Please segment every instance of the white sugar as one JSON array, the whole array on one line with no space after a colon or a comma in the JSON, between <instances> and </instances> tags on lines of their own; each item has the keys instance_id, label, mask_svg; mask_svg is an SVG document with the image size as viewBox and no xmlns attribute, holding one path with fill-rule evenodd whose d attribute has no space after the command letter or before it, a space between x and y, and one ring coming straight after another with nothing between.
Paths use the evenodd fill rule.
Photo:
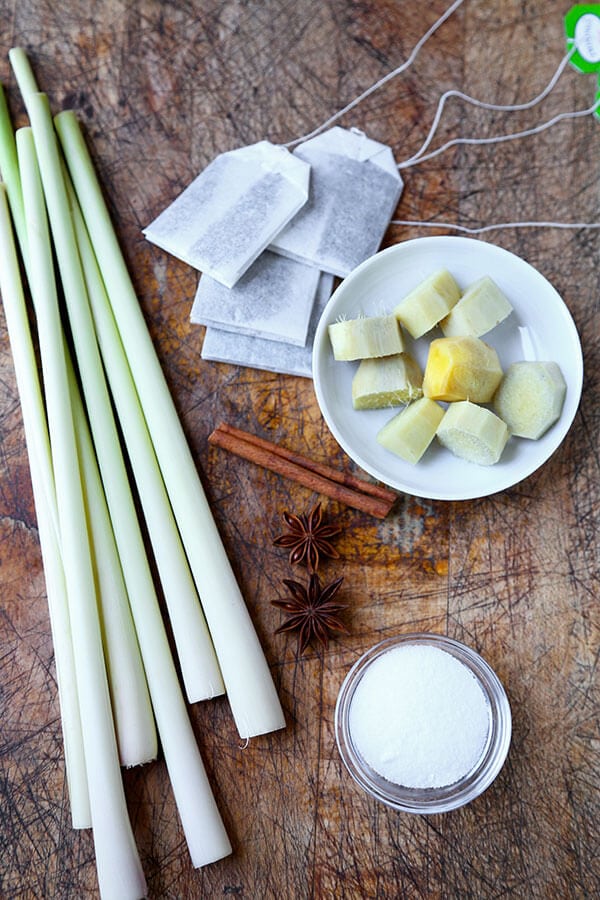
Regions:
<instances>
[{"instance_id":1,"label":"white sugar","mask_svg":"<svg viewBox=\"0 0 600 900\"><path fill-rule=\"evenodd\" d=\"M468 667L446 651L429 645L401 645L386 652L372 662L357 685L349 710L349 729L357 750L369 766L389 781L410 788L430 788L450 785L464 777L476 766L484 751L490 728L490 707L482 688Z\"/></svg>"}]
</instances>

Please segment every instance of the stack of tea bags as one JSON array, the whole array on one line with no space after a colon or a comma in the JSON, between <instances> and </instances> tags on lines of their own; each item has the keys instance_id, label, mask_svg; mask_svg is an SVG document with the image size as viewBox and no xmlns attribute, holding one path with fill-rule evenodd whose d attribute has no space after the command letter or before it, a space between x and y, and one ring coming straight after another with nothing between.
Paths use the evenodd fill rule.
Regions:
<instances>
[{"instance_id":1,"label":"stack of tea bags","mask_svg":"<svg viewBox=\"0 0 600 900\"><path fill-rule=\"evenodd\" d=\"M306 377L311 377L312 343L317 323L331 293L334 275L343 278L378 249L400 196L403 184L390 148L366 137L362 132L336 127L298 145L293 152L265 141L219 155L144 232L147 239L203 272L191 311L191 321L206 326L202 358Z\"/></svg>"}]
</instances>

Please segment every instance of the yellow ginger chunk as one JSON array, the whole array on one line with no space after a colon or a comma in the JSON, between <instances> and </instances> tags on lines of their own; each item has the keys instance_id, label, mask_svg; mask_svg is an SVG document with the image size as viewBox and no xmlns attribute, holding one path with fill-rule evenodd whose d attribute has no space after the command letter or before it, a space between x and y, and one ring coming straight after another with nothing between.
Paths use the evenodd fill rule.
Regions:
<instances>
[{"instance_id":1,"label":"yellow ginger chunk","mask_svg":"<svg viewBox=\"0 0 600 900\"><path fill-rule=\"evenodd\" d=\"M494 397L493 404L497 413L506 423L514 435L535 440L540 438L560 417L566 393L566 384L559 366L555 362L521 361L510 365Z\"/></svg>"},{"instance_id":2,"label":"yellow ginger chunk","mask_svg":"<svg viewBox=\"0 0 600 900\"><path fill-rule=\"evenodd\" d=\"M452 401L470 400L476 403L490 402L502 378L503 373L496 351L479 338L470 336L442 338L431 341L423 381L423 395L435 400Z\"/></svg>"},{"instance_id":3,"label":"yellow ginger chunk","mask_svg":"<svg viewBox=\"0 0 600 900\"><path fill-rule=\"evenodd\" d=\"M382 357L403 352L404 344L399 323L393 314L388 316L360 317L355 319L338 321L329 325L328 332L335 360L351 360Z\"/></svg>"},{"instance_id":4,"label":"yellow ginger chunk","mask_svg":"<svg viewBox=\"0 0 600 900\"><path fill-rule=\"evenodd\" d=\"M493 280L489 276L485 276L472 284L466 291L448 315L440 321L440 326L445 336L456 336L473 335L478 337L490 331L510 314L512 307L509 301Z\"/></svg>"},{"instance_id":5,"label":"yellow ginger chunk","mask_svg":"<svg viewBox=\"0 0 600 900\"><path fill-rule=\"evenodd\" d=\"M498 462L510 435L507 425L490 410L467 401L461 401L449 405L437 431L437 437L440 443L455 455L470 462L482 465L492 465Z\"/></svg>"},{"instance_id":6,"label":"yellow ginger chunk","mask_svg":"<svg viewBox=\"0 0 600 900\"><path fill-rule=\"evenodd\" d=\"M422 397L407 406L387 423L378 433L377 440L382 446L412 464L416 464L421 458L430 444L444 415L444 409L435 401Z\"/></svg>"},{"instance_id":7,"label":"yellow ginger chunk","mask_svg":"<svg viewBox=\"0 0 600 900\"><path fill-rule=\"evenodd\" d=\"M362 360L354 376L352 384L352 397L353 407L358 410L373 409L402 405L422 396L422 374L418 364L411 354L405 352L377 359L366 359Z\"/></svg>"},{"instance_id":8,"label":"yellow ginger chunk","mask_svg":"<svg viewBox=\"0 0 600 900\"><path fill-rule=\"evenodd\" d=\"M422 282L407 295L395 308L394 313L400 322L415 339L420 337L430 330L447 315L460 298L460 290L451 274L447 270L443 269L434 273Z\"/></svg>"}]
</instances>

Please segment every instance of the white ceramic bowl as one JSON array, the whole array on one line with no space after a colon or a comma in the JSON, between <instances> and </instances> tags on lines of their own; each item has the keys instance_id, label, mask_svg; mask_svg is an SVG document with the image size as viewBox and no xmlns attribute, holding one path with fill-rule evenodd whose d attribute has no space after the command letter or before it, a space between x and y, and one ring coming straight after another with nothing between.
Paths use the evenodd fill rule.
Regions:
<instances>
[{"instance_id":1,"label":"white ceramic bowl","mask_svg":"<svg viewBox=\"0 0 600 900\"><path fill-rule=\"evenodd\" d=\"M361 264L341 283L324 310L315 335L313 357L313 380L318 403L330 430L345 452L365 471L392 488L427 499L462 500L485 496L511 487L537 470L560 445L571 425L579 403L583 378L583 362L579 336L567 307L552 285L532 266L519 257L492 244L470 238L441 236L409 240L382 251ZM529 359L558 362L568 386L561 418L537 441L511 437L498 464L483 467L457 458L434 440L418 464L414 466L377 444L376 436L380 428L399 410L395 409L356 411L352 408L351 385L358 363L334 361L327 330L329 324L341 318L391 313L402 298L433 271L447 267L462 288L488 274L506 295L514 309L508 318L482 338L496 348L504 370L514 361ZM408 347L424 367L430 341L442 334L437 328L415 342L408 337Z\"/></svg>"}]
</instances>

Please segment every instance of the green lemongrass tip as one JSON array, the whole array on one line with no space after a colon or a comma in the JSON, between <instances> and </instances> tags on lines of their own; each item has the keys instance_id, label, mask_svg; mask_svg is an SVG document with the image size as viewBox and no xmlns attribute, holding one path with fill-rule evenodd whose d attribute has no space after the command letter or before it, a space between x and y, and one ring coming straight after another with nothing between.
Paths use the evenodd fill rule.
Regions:
<instances>
[{"instance_id":1,"label":"green lemongrass tip","mask_svg":"<svg viewBox=\"0 0 600 900\"><path fill-rule=\"evenodd\" d=\"M65 763L71 808L72 823L75 828L91 827L91 819L71 634L64 573L58 540L57 516L49 442L44 408L14 241L12 233L5 186L0 182L0 257L3 261L0 267L0 284L22 408L24 427L29 455L32 482L46 582L47 595L55 658L65 754ZM41 429L46 438L41 441L34 436ZM47 493L51 482L52 494Z\"/></svg>"},{"instance_id":2,"label":"green lemongrass tip","mask_svg":"<svg viewBox=\"0 0 600 900\"><path fill-rule=\"evenodd\" d=\"M216 650L231 707L240 735L244 738L284 727L285 721L269 669L216 527L186 439L136 297L81 130L73 113L65 110L55 118L56 126L117 325L168 493L201 599Z\"/></svg>"},{"instance_id":3,"label":"green lemongrass tip","mask_svg":"<svg viewBox=\"0 0 600 900\"><path fill-rule=\"evenodd\" d=\"M27 101L30 94L39 92L39 88L29 60L25 50L19 47L14 47L9 50L9 59L20 91L27 107Z\"/></svg>"},{"instance_id":4,"label":"green lemongrass tip","mask_svg":"<svg viewBox=\"0 0 600 900\"><path fill-rule=\"evenodd\" d=\"M72 196L73 217L96 330L137 486L161 580L189 702L215 697L225 691L216 656L156 458L139 401L90 242L76 199Z\"/></svg>"},{"instance_id":5,"label":"green lemongrass tip","mask_svg":"<svg viewBox=\"0 0 600 900\"><path fill-rule=\"evenodd\" d=\"M11 120L4 87L0 84L0 174L5 183L11 212L23 258L26 258L26 231L21 189L21 183L17 155L14 131Z\"/></svg>"},{"instance_id":6,"label":"green lemongrass tip","mask_svg":"<svg viewBox=\"0 0 600 900\"><path fill-rule=\"evenodd\" d=\"M99 623L81 483L73 474L79 470L72 420L70 430L57 428L56 433L64 442L55 448L63 460L71 459L60 482L63 499L58 507L61 531L61 544L67 585L90 799L98 876L101 894L112 895L118 883L122 888L122 897L136 900L145 893L145 882L128 816L121 777ZM81 330L79 320L71 314L73 306L86 307L85 287L78 289L83 283L60 165L60 159L46 95L31 93L27 100L44 194L76 344ZM59 393L65 394L68 402L68 381L58 381L59 357L57 346L62 350L62 331L60 337L54 336L55 364L48 365L49 381L47 385L59 402ZM31 243L35 232L28 228L30 269L43 261L41 254L34 253ZM100 410L94 407L93 421L102 418ZM87 345L79 356L81 369L81 357L88 353ZM94 367L94 356L86 365ZM59 484L56 466L57 492Z\"/></svg>"}]
</instances>

